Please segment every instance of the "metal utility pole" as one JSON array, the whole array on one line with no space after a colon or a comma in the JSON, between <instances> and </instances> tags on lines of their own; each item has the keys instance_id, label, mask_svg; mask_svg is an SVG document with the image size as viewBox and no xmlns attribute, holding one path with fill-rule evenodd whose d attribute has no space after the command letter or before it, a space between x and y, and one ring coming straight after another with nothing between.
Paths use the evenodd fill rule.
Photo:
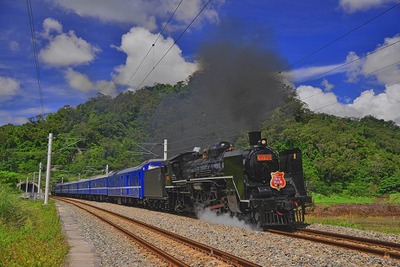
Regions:
<instances>
[{"instance_id":1,"label":"metal utility pole","mask_svg":"<svg viewBox=\"0 0 400 267\"><path fill-rule=\"evenodd\" d=\"M47 205L48 203L49 185L50 176L51 162L52 144L53 134L49 132L48 152L47 162L46 175L46 181L45 192L45 196L44 205Z\"/></svg>"},{"instance_id":2,"label":"metal utility pole","mask_svg":"<svg viewBox=\"0 0 400 267\"><path fill-rule=\"evenodd\" d=\"M167 139L164 139L164 160L167 160Z\"/></svg>"},{"instance_id":3,"label":"metal utility pole","mask_svg":"<svg viewBox=\"0 0 400 267\"><path fill-rule=\"evenodd\" d=\"M33 200L35 200L35 187L34 189L35 181L35 173L34 171L33 175L32 190Z\"/></svg>"},{"instance_id":4,"label":"metal utility pole","mask_svg":"<svg viewBox=\"0 0 400 267\"><path fill-rule=\"evenodd\" d=\"M42 163L40 162L39 166L39 170L38 185L38 192L37 192L40 199L40 189L41 181L41 177Z\"/></svg>"}]
</instances>

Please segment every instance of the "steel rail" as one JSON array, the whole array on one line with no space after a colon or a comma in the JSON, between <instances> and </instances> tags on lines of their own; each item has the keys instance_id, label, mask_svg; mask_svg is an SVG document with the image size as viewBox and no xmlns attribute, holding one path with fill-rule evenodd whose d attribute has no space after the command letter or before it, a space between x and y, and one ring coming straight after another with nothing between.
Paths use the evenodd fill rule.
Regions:
<instances>
[{"instance_id":1,"label":"steel rail","mask_svg":"<svg viewBox=\"0 0 400 267\"><path fill-rule=\"evenodd\" d=\"M204 253L219 259L227 263L237 267L262 267L259 265L241 258L223 251L187 238L168 231L155 226L153 226L126 216L86 203L78 201L79 203L102 211L113 215L139 225L147 229L151 230L180 242ZM68 199L67 201L75 202L77 200ZM64 202L65 199L56 197Z\"/></svg>"},{"instance_id":2,"label":"steel rail","mask_svg":"<svg viewBox=\"0 0 400 267\"><path fill-rule=\"evenodd\" d=\"M313 233L318 234L335 237L340 238L347 239L351 238L354 241L365 243L369 245L374 244L374 245L378 245L386 247L390 249L396 249L400 251L400 243L397 243L380 240L372 239L361 237L352 236L335 233L316 230L310 229L298 229L298 231L308 233Z\"/></svg>"},{"instance_id":3,"label":"steel rail","mask_svg":"<svg viewBox=\"0 0 400 267\"><path fill-rule=\"evenodd\" d=\"M152 244L128 231L125 229L114 223L87 209L75 203L78 201L73 201L57 197L51 197L54 199L68 203L73 205L93 215L102 221L112 226L117 229L136 242L154 254L162 260L169 264L169 266L184 267L188 267L190 266L183 262L173 256L158 248ZM85 205L84 203L80 202L80 204Z\"/></svg>"},{"instance_id":4,"label":"steel rail","mask_svg":"<svg viewBox=\"0 0 400 267\"><path fill-rule=\"evenodd\" d=\"M268 229L267 231L272 233L289 236L290 237L299 238L307 240L345 248L360 251L377 255L387 258L395 259L400 260L400 244L383 241L352 236L321 231L308 229L299 229L295 232L280 231L272 229Z\"/></svg>"}]
</instances>

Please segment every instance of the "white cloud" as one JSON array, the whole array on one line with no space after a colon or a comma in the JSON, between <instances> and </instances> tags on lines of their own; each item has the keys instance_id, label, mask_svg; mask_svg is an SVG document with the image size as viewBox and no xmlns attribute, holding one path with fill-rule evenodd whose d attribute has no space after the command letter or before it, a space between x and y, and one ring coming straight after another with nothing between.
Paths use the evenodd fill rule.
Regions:
<instances>
[{"instance_id":1,"label":"white cloud","mask_svg":"<svg viewBox=\"0 0 400 267\"><path fill-rule=\"evenodd\" d=\"M320 84L326 89L304 85L298 86L296 90L299 99L306 103L311 110L317 112L321 112L342 117L355 117L360 118L369 115L385 120L391 120L400 125L400 42L400 34L393 37L385 38L384 43L377 45L376 49L361 57L354 52L349 52L345 62L341 68L336 68L332 66L328 67L328 70L343 71L347 71L348 82L357 82L364 78L372 77L385 86L385 91L376 95L373 89L366 90L353 100L345 98L346 104L339 102L337 97L332 91L328 90L334 87L326 79ZM296 77L306 77L317 73L326 68L316 67L318 68L305 68L290 72Z\"/></svg>"},{"instance_id":2,"label":"white cloud","mask_svg":"<svg viewBox=\"0 0 400 267\"><path fill-rule=\"evenodd\" d=\"M173 84L179 81L184 80L198 68L195 63L188 62L183 58L181 49L176 44L170 49L174 42L172 38L166 38L160 37L151 51L132 79L131 78L134 73L151 47L151 45L157 37L157 34L153 34L141 27L135 27L123 36L121 46L117 48L128 55L127 56L125 64L115 68L115 73L114 78L115 82L122 85L126 85L130 79L129 85L135 90L169 49L168 53L141 86L150 85L157 83L168 83Z\"/></svg>"},{"instance_id":3,"label":"white cloud","mask_svg":"<svg viewBox=\"0 0 400 267\"><path fill-rule=\"evenodd\" d=\"M98 92L100 92L106 95L110 95L114 96L116 93L116 87L114 83L115 82L103 81L105 80L94 82L92 82L87 75L81 73L73 70L71 68L66 71L65 76L66 79L70 86L73 88L86 93L93 91Z\"/></svg>"},{"instance_id":4,"label":"white cloud","mask_svg":"<svg viewBox=\"0 0 400 267\"><path fill-rule=\"evenodd\" d=\"M4 101L7 100L13 96L17 94L20 89L20 85L18 81L14 79L6 77L0 77L0 101Z\"/></svg>"},{"instance_id":5,"label":"white cloud","mask_svg":"<svg viewBox=\"0 0 400 267\"><path fill-rule=\"evenodd\" d=\"M368 53L362 57L358 56L355 52L349 52L349 53L346 59L346 63L351 63L346 66L348 71L347 74L348 82L358 82L363 77L372 77L382 84L391 84L399 81L400 73L400 35L398 34L393 37L384 38L384 43L377 45L376 49Z\"/></svg>"},{"instance_id":6,"label":"white cloud","mask_svg":"<svg viewBox=\"0 0 400 267\"><path fill-rule=\"evenodd\" d=\"M178 5L181 0L172 0L168 1L162 0L155 0L151 1L145 0L117 0L113 1L101 0L87 0L83 1L79 0L52 0L52 2L69 11L74 12L80 16L85 17L90 17L99 19L105 22L116 22L129 23L133 25L147 28L151 31L159 28L161 23L167 21ZM190 1L183 1L176 13L174 17L174 21L179 24L186 23L194 18L203 7L207 1L205 0L192 0ZM197 22L204 20L214 22L218 22L218 15L214 8L224 2L224 0L214 1L213 5L209 5L202 13ZM175 27L176 25L171 24L170 27Z\"/></svg>"},{"instance_id":7,"label":"white cloud","mask_svg":"<svg viewBox=\"0 0 400 267\"><path fill-rule=\"evenodd\" d=\"M357 110L361 115L361 116L372 115L380 119L391 120L395 122L400 125L400 84L394 84L396 85L387 86L385 91L381 93L376 95L373 90L364 91L359 97L355 99L353 103L349 105L351 107Z\"/></svg>"},{"instance_id":8,"label":"white cloud","mask_svg":"<svg viewBox=\"0 0 400 267\"><path fill-rule=\"evenodd\" d=\"M360 118L369 115L385 120L391 120L400 125L400 84L395 84L390 86L386 86L386 91L376 95L373 90L367 90L365 91L351 103L347 104L339 103L336 95L331 92L324 92L319 88L304 85L297 87L296 91L299 99L306 103L311 110L317 112L325 113L342 117L353 117Z\"/></svg>"},{"instance_id":9,"label":"white cloud","mask_svg":"<svg viewBox=\"0 0 400 267\"><path fill-rule=\"evenodd\" d=\"M52 18L46 18L43 23L44 32L43 34L46 38L50 38L51 36L50 37L51 32L54 32L59 34L62 33L62 24L58 21Z\"/></svg>"},{"instance_id":10,"label":"white cloud","mask_svg":"<svg viewBox=\"0 0 400 267\"><path fill-rule=\"evenodd\" d=\"M324 107L322 112L326 113L326 109L330 110L330 106L333 105L338 102L337 98L335 94L331 92L325 92L320 88L314 87L312 86L302 85L298 87L297 87L296 91L299 99L306 103L310 109L310 110L315 111L317 111L323 107Z\"/></svg>"},{"instance_id":11,"label":"white cloud","mask_svg":"<svg viewBox=\"0 0 400 267\"><path fill-rule=\"evenodd\" d=\"M15 125L19 125L27 123L29 118L38 116L38 115L42 114L42 109L38 107L39 108L32 108L16 109L12 109L12 111L6 110L0 110L0 125L11 124ZM49 113L52 111L48 108L44 108L44 114Z\"/></svg>"},{"instance_id":12,"label":"white cloud","mask_svg":"<svg viewBox=\"0 0 400 267\"><path fill-rule=\"evenodd\" d=\"M327 79L324 79L321 84L323 86L326 92L327 91L331 91L334 87L334 85L329 83Z\"/></svg>"},{"instance_id":13,"label":"white cloud","mask_svg":"<svg viewBox=\"0 0 400 267\"><path fill-rule=\"evenodd\" d=\"M399 81L400 73L400 34L398 34L393 37L384 38L384 43L377 45L376 49L363 56L358 56L354 51L350 51L347 56L345 62L337 64L323 66L299 68L282 74L293 82L298 82L302 83L309 80L314 80L326 76L333 75L339 73L346 72L348 82L353 83L358 82L363 77L374 77L383 84L390 84Z\"/></svg>"},{"instance_id":14,"label":"white cloud","mask_svg":"<svg viewBox=\"0 0 400 267\"><path fill-rule=\"evenodd\" d=\"M373 75L376 76L377 80L384 84L388 84L393 83L398 81L400 76L400 34L390 38L385 38L383 45L378 45L374 53L370 53L366 58L365 62L363 66L363 73L365 76L369 76ZM381 48L386 47L383 49Z\"/></svg>"},{"instance_id":15,"label":"white cloud","mask_svg":"<svg viewBox=\"0 0 400 267\"><path fill-rule=\"evenodd\" d=\"M65 77L68 82L70 86L83 92L89 92L89 91L94 89L94 85L86 75L78 72L71 69L68 69L65 74Z\"/></svg>"},{"instance_id":16,"label":"white cloud","mask_svg":"<svg viewBox=\"0 0 400 267\"><path fill-rule=\"evenodd\" d=\"M346 58L346 64L348 64L347 73L348 80L347 81L351 83L354 83L359 81L359 78L362 73L362 67L363 63L365 60L360 59L360 58L355 52L351 51L352 52L349 52Z\"/></svg>"},{"instance_id":17,"label":"white cloud","mask_svg":"<svg viewBox=\"0 0 400 267\"><path fill-rule=\"evenodd\" d=\"M10 112L2 110L0 110L0 125L10 124L19 125L26 123L29 120L25 117L19 116L15 116L15 114L11 114Z\"/></svg>"},{"instance_id":18,"label":"white cloud","mask_svg":"<svg viewBox=\"0 0 400 267\"><path fill-rule=\"evenodd\" d=\"M318 77L327 75L331 75L347 71L347 68L342 68L340 67L344 64L335 64L331 65L312 67L306 67L297 69L287 72L282 73L282 75L286 77L291 77L288 79L294 82L300 82L317 78Z\"/></svg>"},{"instance_id":19,"label":"white cloud","mask_svg":"<svg viewBox=\"0 0 400 267\"><path fill-rule=\"evenodd\" d=\"M62 33L62 25L54 19L49 18L44 21L43 25L44 29L43 36L50 41L49 43L45 48L40 51L39 56L44 63L51 66L59 67L74 66L88 63L94 60L96 53L100 51L100 49L90 44L82 38L77 37L74 31L70 31L67 33Z\"/></svg>"},{"instance_id":20,"label":"white cloud","mask_svg":"<svg viewBox=\"0 0 400 267\"><path fill-rule=\"evenodd\" d=\"M395 3L398 1L396 0L339 0L339 6L347 13L353 13L359 11L364 11L375 7L379 7L388 3Z\"/></svg>"}]
</instances>

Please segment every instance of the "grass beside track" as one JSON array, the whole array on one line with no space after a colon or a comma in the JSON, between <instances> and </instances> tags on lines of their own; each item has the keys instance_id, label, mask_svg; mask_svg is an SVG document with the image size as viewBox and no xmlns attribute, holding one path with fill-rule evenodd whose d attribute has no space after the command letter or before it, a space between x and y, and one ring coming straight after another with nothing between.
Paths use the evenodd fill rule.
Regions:
<instances>
[{"instance_id":1,"label":"grass beside track","mask_svg":"<svg viewBox=\"0 0 400 267\"><path fill-rule=\"evenodd\" d=\"M344 204L367 203L377 203L396 204L400 204L400 193L396 193L398 194L383 195L385 196L377 197L355 197L335 195L331 196L325 196L317 194L313 194L312 196L313 202L319 205L328 206L335 204Z\"/></svg>"},{"instance_id":2,"label":"grass beside track","mask_svg":"<svg viewBox=\"0 0 400 267\"><path fill-rule=\"evenodd\" d=\"M318 216L307 214L306 217L306 223L315 223L331 225L340 226L363 230L368 230L381 232L395 234L400 234L400 216L372 216L364 217L366 216L349 215L327 216ZM379 198L369 197L359 197L337 196L331 196L313 195L313 200L316 205L329 207L338 204L374 203L393 204L400 204L400 193L388 195Z\"/></svg>"},{"instance_id":3,"label":"grass beside track","mask_svg":"<svg viewBox=\"0 0 400 267\"><path fill-rule=\"evenodd\" d=\"M385 233L396 234L400 234L400 218L395 216L391 217L381 217L375 216L371 217L351 216L334 216L323 217L308 215L306 215L306 223L310 224L314 223L341 226L355 229L364 230L376 231Z\"/></svg>"},{"instance_id":4,"label":"grass beside track","mask_svg":"<svg viewBox=\"0 0 400 267\"><path fill-rule=\"evenodd\" d=\"M69 249L67 242L61 228L55 206L54 201L50 201L48 205L43 205L43 201L36 201L21 199L18 194L11 192L7 189L0 187L0 266L16 267L19 266L33 266L63 266Z\"/></svg>"}]
</instances>

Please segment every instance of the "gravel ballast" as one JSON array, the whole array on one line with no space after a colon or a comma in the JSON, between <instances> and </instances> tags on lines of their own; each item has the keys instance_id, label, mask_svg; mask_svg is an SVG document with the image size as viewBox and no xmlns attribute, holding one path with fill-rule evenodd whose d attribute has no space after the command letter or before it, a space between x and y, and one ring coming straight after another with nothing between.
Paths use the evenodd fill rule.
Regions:
<instances>
[{"instance_id":1,"label":"gravel ballast","mask_svg":"<svg viewBox=\"0 0 400 267\"><path fill-rule=\"evenodd\" d=\"M400 261L385 258L303 240L295 239L253 229L247 229L245 225L227 216L216 216L206 213L199 220L170 214L113 204L87 201L91 204L103 208L131 217L203 243L228 252L263 266L358 266L400 266ZM94 246L101 259L101 266L162 266L160 262L151 254L125 238L124 236L80 209L68 204L60 203L65 209L64 216L74 216L74 220L80 225L85 239ZM400 243L400 236L367 231L363 231L342 227L312 224L308 228L388 241Z\"/></svg>"}]
</instances>

